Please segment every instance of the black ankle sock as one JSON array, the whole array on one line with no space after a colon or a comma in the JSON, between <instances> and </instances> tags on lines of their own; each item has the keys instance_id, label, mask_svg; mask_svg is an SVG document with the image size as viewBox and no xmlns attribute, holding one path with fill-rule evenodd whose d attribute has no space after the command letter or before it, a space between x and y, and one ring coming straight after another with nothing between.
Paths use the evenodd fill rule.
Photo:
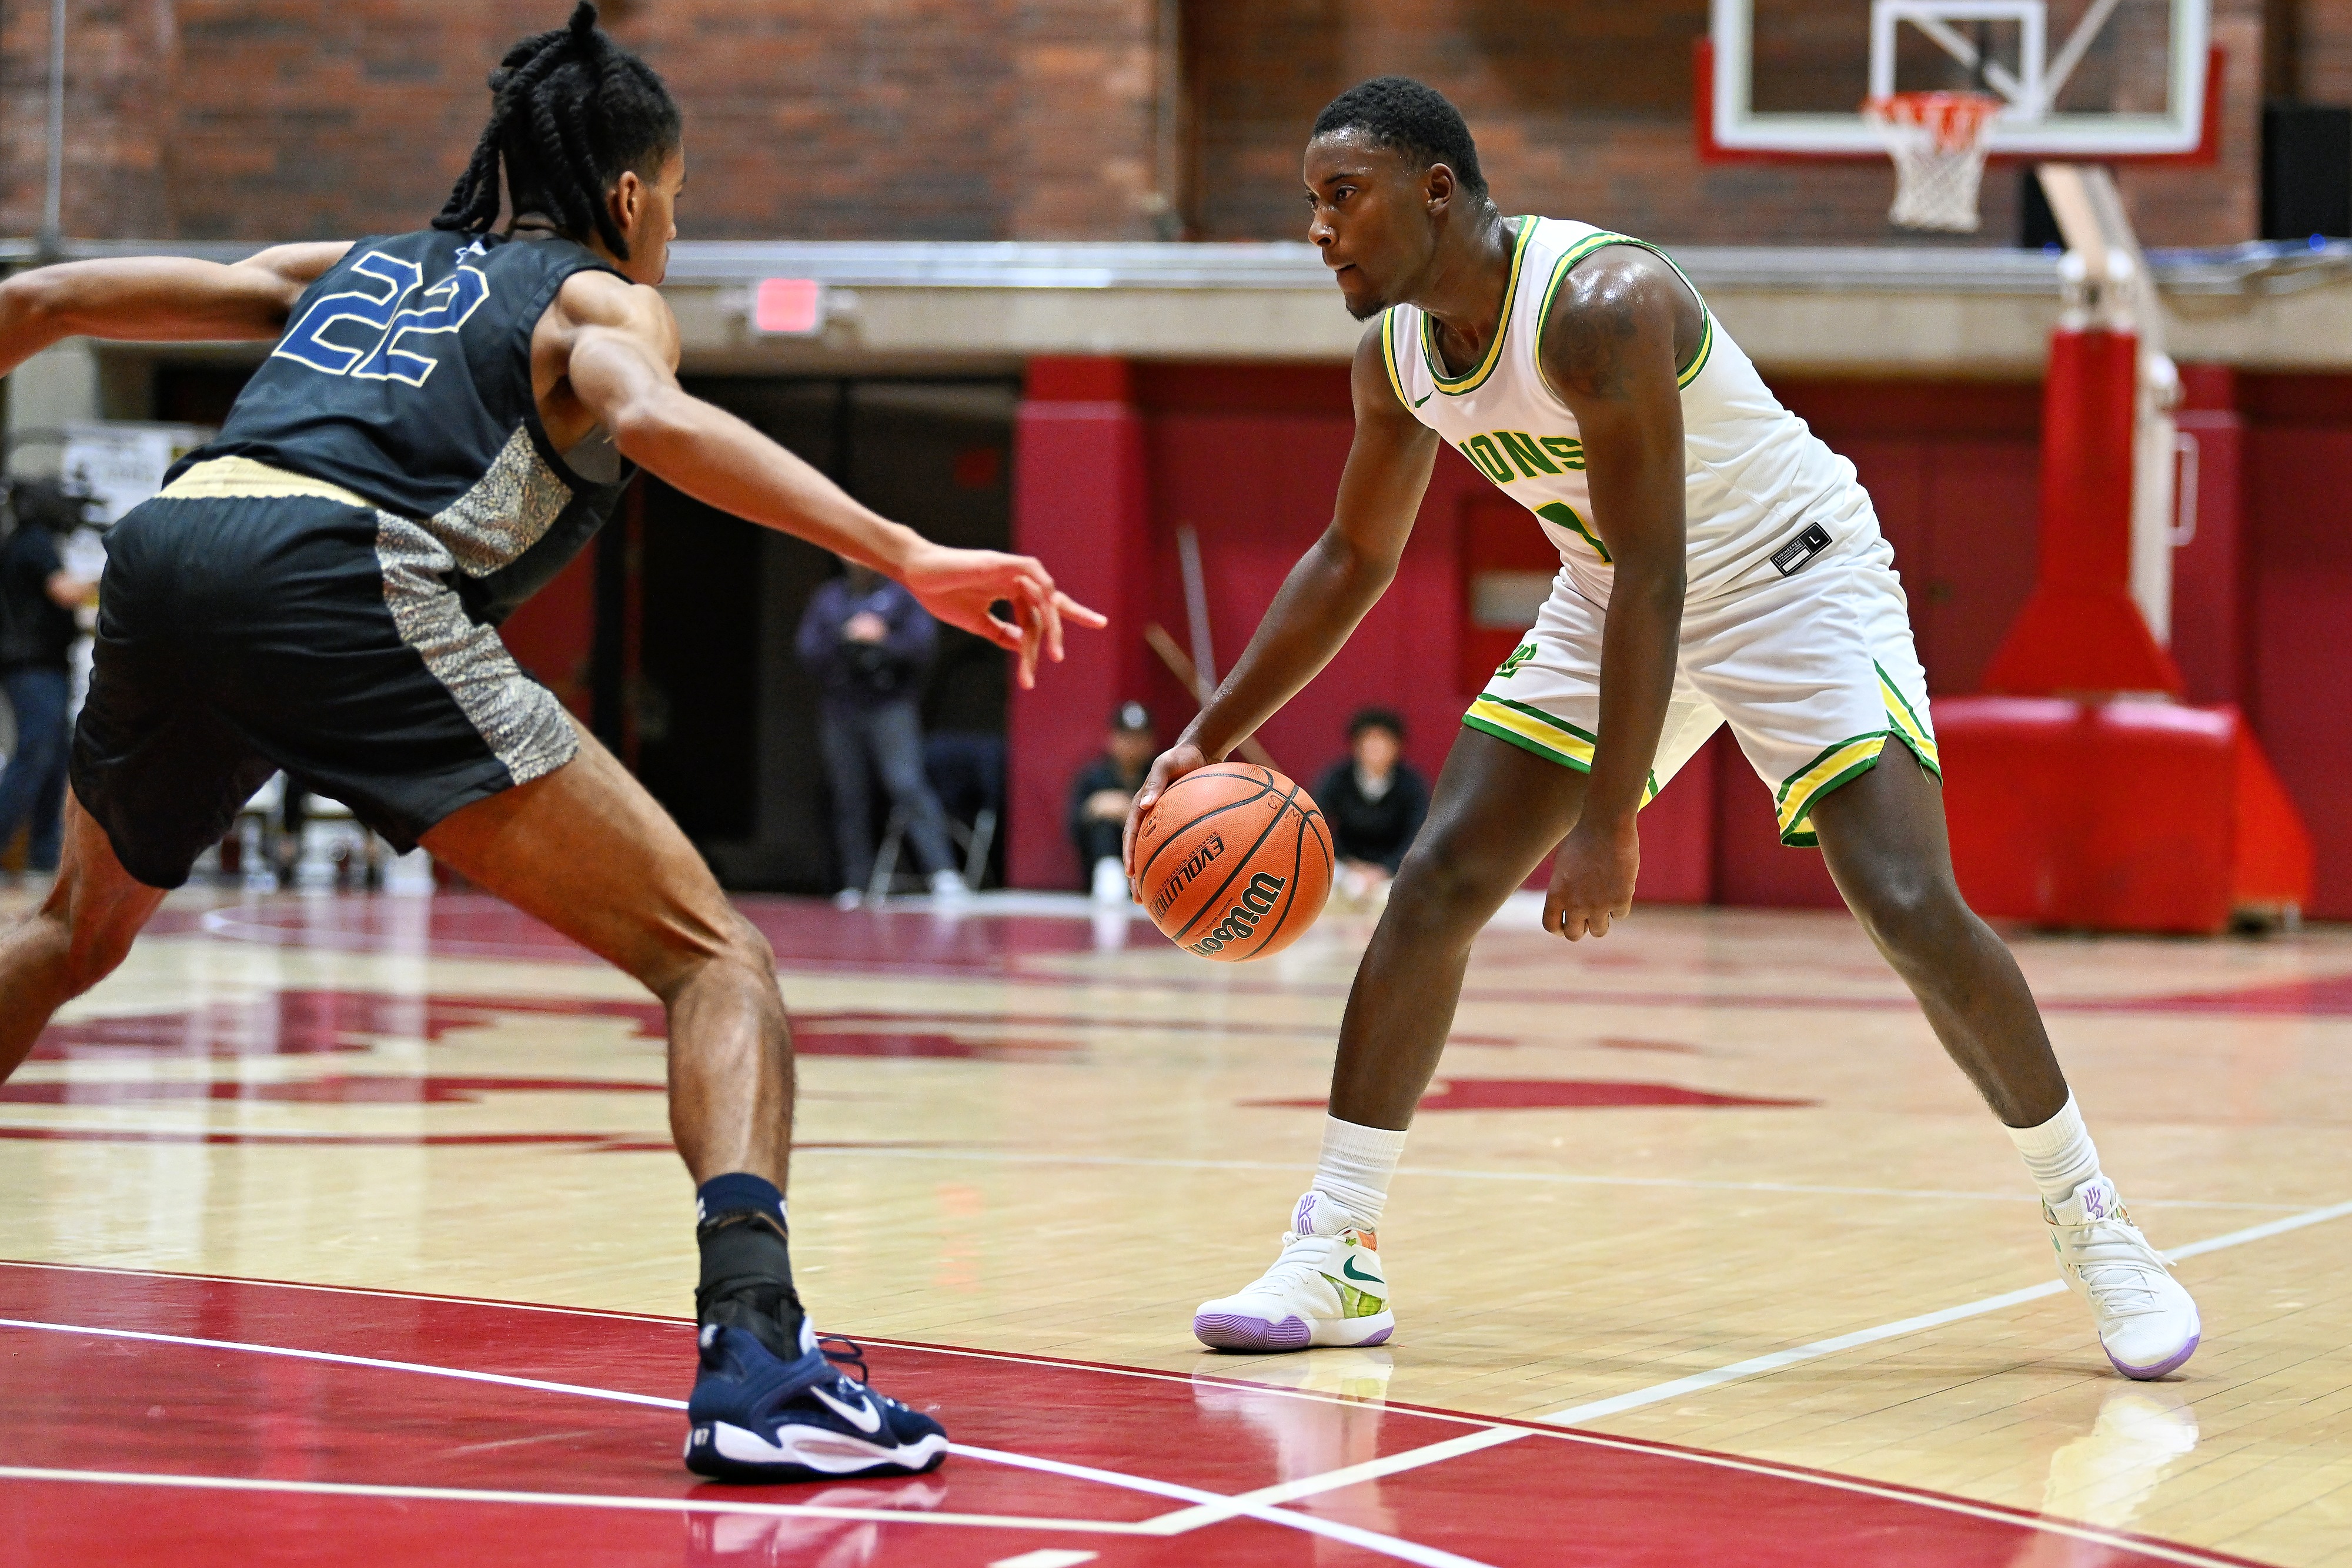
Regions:
<instances>
[{"instance_id":1,"label":"black ankle sock","mask_svg":"<svg viewBox=\"0 0 2352 1568\"><path fill-rule=\"evenodd\" d=\"M697 1320L748 1331L778 1357L790 1362L803 1354L800 1343L804 1312L793 1286L784 1208L778 1189L762 1179L736 1172L704 1184L698 1195L700 1280L696 1292Z\"/></svg>"}]
</instances>

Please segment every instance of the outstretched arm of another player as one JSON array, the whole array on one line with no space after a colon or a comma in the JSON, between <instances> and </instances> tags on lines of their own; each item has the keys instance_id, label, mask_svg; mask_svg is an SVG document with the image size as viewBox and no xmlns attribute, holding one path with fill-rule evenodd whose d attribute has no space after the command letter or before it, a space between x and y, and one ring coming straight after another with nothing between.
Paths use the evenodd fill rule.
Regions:
<instances>
[{"instance_id":1,"label":"outstretched arm of another player","mask_svg":"<svg viewBox=\"0 0 2352 1568\"><path fill-rule=\"evenodd\" d=\"M194 341L276 339L284 329L291 308L306 287L331 267L349 247L347 241L278 246L231 265L182 257L136 257L66 263L26 271L0 283L0 374L67 337L82 336L125 341Z\"/></svg>"},{"instance_id":2,"label":"outstretched arm of another player","mask_svg":"<svg viewBox=\"0 0 2352 1568\"><path fill-rule=\"evenodd\" d=\"M1226 755L1327 665L1390 585L1432 473L1438 439L1400 403L1387 376L1377 323L1363 336L1354 359L1351 383L1356 422L1354 440L1339 484L1332 523L1291 571L1243 654L1204 708L1171 749L1157 759L1129 813L1128 837L1170 782Z\"/></svg>"},{"instance_id":3,"label":"outstretched arm of another player","mask_svg":"<svg viewBox=\"0 0 2352 1568\"><path fill-rule=\"evenodd\" d=\"M1572 939L1604 934L1631 909L1640 859L1636 819L1658 747L1675 680L1685 585L1685 436L1678 382L1678 336L1693 340L1703 324L1696 299L1665 264L1648 252L1612 246L1570 270L1543 326L1539 356L1545 376L1576 417L1584 445L1595 527L1615 566L1603 630L1598 736L1583 810L1557 854L1545 909L1546 927Z\"/></svg>"},{"instance_id":4,"label":"outstretched arm of another player","mask_svg":"<svg viewBox=\"0 0 2352 1568\"><path fill-rule=\"evenodd\" d=\"M675 486L712 507L803 538L903 581L934 616L1018 653L1020 685L1032 687L1037 658L1063 659L1063 620L1098 629L1107 619L1060 593L1044 565L1030 557L940 547L857 503L817 471L735 416L683 391L675 376L679 347L676 319L656 291L603 273L581 273L567 281L534 338L534 379L551 431L568 412L581 424L602 423L626 455ZM992 606L1010 603L1015 620L1002 619Z\"/></svg>"}]
</instances>

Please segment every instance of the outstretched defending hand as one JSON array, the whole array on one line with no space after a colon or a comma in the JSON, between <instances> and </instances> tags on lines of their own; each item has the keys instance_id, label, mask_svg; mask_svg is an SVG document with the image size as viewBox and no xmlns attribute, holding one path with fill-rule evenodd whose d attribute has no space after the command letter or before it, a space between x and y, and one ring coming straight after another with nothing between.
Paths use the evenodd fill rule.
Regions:
<instances>
[{"instance_id":1,"label":"outstretched defending hand","mask_svg":"<svg viewBox=\"0 0 2352 1568\"><path fill-rule=\"evenodd\" d=\"M1156 758L1142 787L1138 790L1129 810L1124 831L1123 855L1129 875L1133 876L1132 852L1139 823L1167 788L1183 776L1209 765L1210 759L1200 747L1188 741L1181 741Z\"/></svg>"},{"instance_id":2,"label":"outstretched defending hand","mask_svg":"<svg viewBox=\"0 0 2352 1568\"><path fill-rule=\"evenodd\" d=\"M982 637L1019 655L1017 679L1024 689L1033 688L1040 650L1055 663L1064 660L1063 619L1095 630L1108 625L1107 617L1076 602L1055 588L1050 573L1036 559L992 551L950 549L934 545L908 563L903 581L923 607L938 620ZM1009 602L1014 620L1005 621L992 607Z\"/></svg>"},{"instance_id":3,"label":"outstretched defending hand","mask_svg":"<svg viewBox=\"0 0 2352 1568\"><path fill-rule=\"evenodd\" d=\"M1614 921L1627 916L1632 906L1640 857L1638 832L1633 819L1613 829L1582 821L1570 832L1558 852L1544 909L1544 928L1575 941L1585 936L1605 936Z\"/></svg>"}]
</instances>

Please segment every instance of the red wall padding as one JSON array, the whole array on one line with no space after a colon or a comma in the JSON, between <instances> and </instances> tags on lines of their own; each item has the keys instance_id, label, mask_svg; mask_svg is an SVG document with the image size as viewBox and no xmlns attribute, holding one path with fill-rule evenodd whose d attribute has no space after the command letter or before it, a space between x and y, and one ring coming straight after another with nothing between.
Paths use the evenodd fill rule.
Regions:
<instances>
[{"instance_id":1,"label":"red wall padding","mask_svg":"<svg viewBox=\"0 0 2352 1568\"><path fill-rule=\"evenodd\" d=\"M2331 424L2256 423L2247 434L2246 486L2252 538L2250 641L2253 675L2248 704L2257 732L2314 836L2317 889L2312 914L2328 918L2352 918L2352 660L2347 659L2345 627L2352 604L2352 419Z\"/></svg>"}]
</instances>

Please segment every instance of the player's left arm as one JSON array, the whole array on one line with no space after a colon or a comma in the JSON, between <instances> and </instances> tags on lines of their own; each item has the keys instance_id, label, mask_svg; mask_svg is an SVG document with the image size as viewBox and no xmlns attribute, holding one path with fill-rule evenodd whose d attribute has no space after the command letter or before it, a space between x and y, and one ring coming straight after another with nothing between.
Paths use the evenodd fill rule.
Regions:
<instances>
[{"instance_id":1,"label":"player's left arm","mask_svg":"<svg viewBox=\"0 0 2352 1568\"><path fill-rule=\"evenodd\" d=\"M0 374L65 338L81 336L124 341L207 341L277 339L303 290L336 263L349 248L348 241L278 246L230 265L183 257L131 257L66 263L29 270L0 282Z\"/></svg>"},{"instance_id":2,"label":"player's left arm","mask_svg":"<svg viewBox=\"0 0 2352 1568\"><path fill-rule=\"evenodd\" d=\"M1696 304L1670 267L1646 251L1612 246L1573 268L1558 292L1542 332L1542 370L1576 417L1584 444L1594 527L1614 563L1614 581L1604 620L1598 737L1582 813L1558 853L1545 911L1546 926L1572 939L1602 935L1631 908L1640 858L1636 817L1656 753L1674 684L1685 588L1685 437L1678 379L1677 339Z\"/></svg>"},{"instance_id":3,"label":"player's left arm","mask_svg":"<svg viewBox=\"0 0 2352 1568\"><path fill-rule=\"evenodd\" d=\"M567 279L533 336L534 380L550 426L590 420L608 430L623 454L676 487L714 507L812 542L902 581L934 618L982 636L1019 655L1015 677L1024 688L1033 685L1038 658L1062 659L1062 622L1099 628L1106 619L1059 592L1045 565L1029 557L940 546L866 507L815 469L734 415L684 391L675 375L680 350L677 320L656 291L604 273L583 271ZM993 607L1009 603L1015 620L1005 621Z\"/></svg>"}]
</instances>

